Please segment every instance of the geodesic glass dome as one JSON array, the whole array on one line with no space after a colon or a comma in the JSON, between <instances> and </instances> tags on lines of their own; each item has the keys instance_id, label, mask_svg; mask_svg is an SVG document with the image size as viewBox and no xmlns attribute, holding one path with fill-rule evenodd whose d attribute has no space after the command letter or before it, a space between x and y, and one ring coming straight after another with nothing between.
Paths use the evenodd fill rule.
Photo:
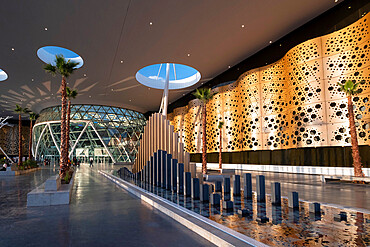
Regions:
<instances>
[{"instance_id":1,"label":"geodesic glass dome","mask_svg":"<svg viewBox=\"0 0 370 247\"><path fill-rule=\"evenodd\" d=\"M106 106L92 105L71 105L70 145L70 159L75 157L83 162L87 161L91 158L98 162L114 162L112 163L125 162L130 163L134 161L136 156L140 140L146 121L143 114L135 111L122 108ZM40 115L33 128L33 142L32 149L34 156L41 160L47 158L58 161L60 153L60 128L61 106L47 108L41 111Z\"/></svg>"}]
</instances>

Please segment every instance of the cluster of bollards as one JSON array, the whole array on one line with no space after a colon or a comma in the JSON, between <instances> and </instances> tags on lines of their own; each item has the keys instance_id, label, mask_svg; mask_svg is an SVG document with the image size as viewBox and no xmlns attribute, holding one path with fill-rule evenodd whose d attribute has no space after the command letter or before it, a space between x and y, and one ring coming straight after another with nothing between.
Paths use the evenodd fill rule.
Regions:
<instances>
[{"instance_id":1,"label":"cluster of bollards","mask_svg":"<svg viewBox=\"0 0 370 247\"><path fill-rule=\"evenodd\" d=\"M234 203L231 199L231 184L230 177L224 176L222 181L207 181L206 183L195 177L189 172L184 171L184 164L180 163L165 151L159 150L150 159L140 172L132 173L126 168L123 169L123 176L132 178L138 182L144 182L149 185L156 186L193 199L198 200L202 203L210 203L212 207L222 207L224 212L230 212L234 211ZM272 212L273 220L280 222L279 217L281 218L281 184L274 181L271 185L271 202L273 209L280 208ZM266 203L265 177L262 175L256 175L256 193L257 205ZM290 192L288 195L288 205L292 210L292 217L299 217L299 201L298 192ZM244 198L251 201L253 196L252 189L252 175L248 173L243 174L244 186ZM232 175L233 187L233 196L236 198L241 196L241 179L240 175ZM321 212L320 203L309 203L309 212L315 216L315 220L321 219ZM265 206L257 206L258 212L257 221L263 223L268 222L269 218L266 215L266 210ZM243 217L248 217L253 215L253 209L251 207L237 209L237 214Z\"/></svg>"}]
</instances>

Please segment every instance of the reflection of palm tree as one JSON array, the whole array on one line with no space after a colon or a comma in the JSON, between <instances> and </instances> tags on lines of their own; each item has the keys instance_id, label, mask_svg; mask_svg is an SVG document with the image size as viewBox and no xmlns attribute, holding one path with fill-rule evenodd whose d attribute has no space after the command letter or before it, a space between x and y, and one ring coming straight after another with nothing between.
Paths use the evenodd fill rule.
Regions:
<instances>
[{"instance_id":1,"label":"reflection of palm tree","mask_svg":"<svg viewBox=\"0 0 370 247\"><path fill-rule=\"evenodd\" d=\"M29 115L30 123L30 127L29 144L29 160L33 159L32 158L32 134L33 128L32 130L33 121L36 119L37 115L36 113L30 112Z\"/></svg>"},{"instance_id":2,"label":"reflection of palm tree","mask_svg":"<svg viewBox=\"0 0 370 247\"><path fill-rule=\"evenodd\" d=\"M206 126L206 105L209 100L212 99L213 95L210 89L208 88L199 88L201 89L196 89L196 92L192 94L202 102L202 120L203 134L202 139L203 143L202 148L202 172L203 174L207 173L207 153Z\"/></svg>"},{"instance_id":3,"label":"reflection of palm tree","mask_svg":"<svg viewBox=\"0 0 370 247\"><path fill-rule=\"evenodd\" d=\"M351 80L346 80L348 81L343 81L338 83L339 89L340 92L344 92L347 96L348 104L348 114L350 129L351 140L352 148L352 152L354 171L355 176L362 177L364 176L362 169L361 158L360 156L356 129L354 117L352 97L355 95L359 94L362 90L357 88L359 87L360 82L353 81Z\"/></svg>"},{"instance_id":4,"label":"reflection of palm tree","mask_svg":"<svg viewBox=\"0 0 370 247\"><path fill-rule=\"evenodd\" d=\"M19 153L18 159L19 158L18 162L18 166L21 166L22 164L22 130L22 123L21 114L23 113L27 113L29 112L28 108L23 108L21 107L17 104L15 109L14 110L19 116L19 121L18 123L19 127L19 131L18 135L19 139L19 145L18 149Z\"/></svg>"},{"instance_id":5,"label":"reflection of palm tree","mask_svg":"<svg viewBox=\"0 0 370 247\"><path fill-rule=\"evenodd\" d=\"M77 97L78 93L76 89L71 89L68 87L66 87L66 93L68 101L67 112L67 117L66 115L67 120L66 127L66 148L68 153L69 147L69 143L70 127L70 123L71 105L71 99L75 99Z\"/></svg>"},{"instance_id":6,"label":"reflection of palm tree","mask_svg":"<svg viewBox=\"0 0 370 247\"><path fill-rule=\"evenodd\" d=\"M61 91L61 98L62 102L61 111L61 136L60 149L61 153L60 158L60 167L61 169L60 174L61 178L65 173L67 168L68 162L68 151L66 145L66 123L67 103L66 84L67 86L66 79L77 69L76 66L80 63L74 62L70 60L66 61L63 55L56 55L55 62L54 60L55 65L47 64L44 68L45 71L54 75L59 74L62 76Z\"/></svg>"}]
</instances>

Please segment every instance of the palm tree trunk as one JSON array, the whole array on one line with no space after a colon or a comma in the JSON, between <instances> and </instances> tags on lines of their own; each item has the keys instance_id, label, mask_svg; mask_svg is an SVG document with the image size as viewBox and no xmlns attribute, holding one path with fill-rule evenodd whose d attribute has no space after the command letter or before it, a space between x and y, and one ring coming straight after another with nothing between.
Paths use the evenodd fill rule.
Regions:
<instances>
[{"instance_id":1,"label":"palm tree trunk","mask_svg":"<svg viewBox=\"0 0 370 247\"><path fill-rule=\"evenodd\" d=\"M60 170L61 168L60 174L61 178L64 175L67 167L67 159L66 140L65 142L66 136L66 111L67 106L66 87L66 79L63 75L62 79L62 83L61 88L62 86L61 97L62 102L61 113L61 134L60 153L61 151L60 158Z\"/></svg>"},{"instance_id":2,"label":"palm tree trunk","mask_svg":"<svg viewBox=\"0 0 370 247\"><path fill-rule=\"evenodd\" d=\"M18 146L19 151L19 155L18 166L21 166L22 164L22 125L21 114L19 114L19 148Z\"/></svg>"},{"instance_id":3,"label":"palm tree trunk","mask_svg":"<svg viewBox=\"0 0 370 247\"><path fill-rule=\"evenodd\" d=\"M32 158L32 131L33 131L32 127L33 123L32 124L32 119L30 119L30 128L29 143L29 160L33 159Z\"/></svg>"},{"instance_id":4,"label":"palm tree trunk","mask_svg":"<svg viewBox=\"0 0 370 247\"><path fill-rule=\"evenodd\" d=\"M362 171L361 157L360 156L356 130L354 118L353 107L352 96L347 96L348 102L349 123L350 127L350 131L352 148L352 152L354 171L354 175L359 177L363 177L364 175Z\"/></svg>"},{"instance_id":5,"label":"palm tree trunk","mask_svg":"<svg viewBox=\"0 0 370 247\"><path fill-rule=\"evenodd\" d=\"M70 122L71 106L71 102L69 99L67 109L67 114L66 119L67 117L66 123L67 121L66 128L66 144L67 156L69 159L69 141L70 137L69 139L70 129Z\"/></svg>"},{"instance_id":6,"label":"palm tree trunk","mask_svg":"<svg viewBox=\"0 0 370 247\"><path fill-rule=\"evenodd\" d=\"M202 153L202 173L205 174L207 173L207 149L206 132L206 102L203 102L203 110L202 119L203 131L203 135L202 142L203 140Z\"/></svg>"},{"instance_id":7,"label":"palm tree trunk","mask_svg":"<svg viewBox=\"0 0 370 247\"><path fill-rule=\"evenodd\" d=\"M219 141L220 145L219 150L219 169L222 169L222 130L220 127L219 136L220 134Z\"/></svg>"}]
</instances>

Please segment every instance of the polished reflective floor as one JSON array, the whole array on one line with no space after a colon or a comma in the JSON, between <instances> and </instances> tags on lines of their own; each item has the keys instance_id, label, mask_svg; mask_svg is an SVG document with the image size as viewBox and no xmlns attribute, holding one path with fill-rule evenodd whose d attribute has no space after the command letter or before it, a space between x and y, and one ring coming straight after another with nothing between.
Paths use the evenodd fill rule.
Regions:
<instances>
[{"instance_id":1,"label":"polished reflective floor","mask_svg":"<svg viewBox=\"0 0 370 247\"><path fill-rule=\"evenodd\" d=\"M97 169L113 169L113 165L95 165L92 169L86 164L82 164L80 168L77 170L71 204L67 206L36 207L26 208L27 193L42 183L52 174L58 172L49 167L30 174L13 177L0 177L0 247L21 246L212 246L209 242L199 236L131 195L97 173Z\"/></svg>"},{"instance_id":2,"label":"polished reflective floor","mask_svg":"<svg viewBox=\"0 0 370 247\"><path fill-rule=\"evenodd\" d=\"M266 172L260 172L235 170L225 170L224 174L229 175L237 174L241 176L241 184L243 187L243 173L252 173L252 182L253 190L256 191L256 175L265 175L266 193L271 193L271 182L280 182L282 195L283 196L287 197L289 192L295 191L299 193L299 198L308 201L339 205L345 207L364 209L364 212L370 213L370 185L333 182L322 183L319 176L313 175ZM210 174L219 174L216 172L212 172L211 170ZM200 173L200 169L196 171Z\"/></svg>"}]
</instances>

